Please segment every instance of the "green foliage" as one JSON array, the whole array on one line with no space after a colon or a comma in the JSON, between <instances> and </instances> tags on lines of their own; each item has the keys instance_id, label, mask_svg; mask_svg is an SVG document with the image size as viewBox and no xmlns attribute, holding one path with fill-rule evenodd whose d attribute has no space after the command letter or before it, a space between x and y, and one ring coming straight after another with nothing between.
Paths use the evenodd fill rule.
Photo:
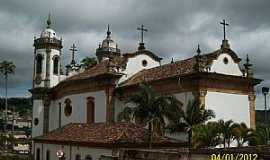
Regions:
<instances>
[{"instance_id":1,"label":"green foliage","mask_svg":"<svg viewBox=\"0 0 270 160\"><path fill-rule=\"evenodd\" d=\"M270 128L265 125L261 124L258 124L255 132L254 133L254 137L252 140L251 138L250 145L268 145L268 144L270 141Z\"/></svg>"},{"instance_id":2,"label":"green foliage","mask_svg":"<svg viewBox=\"0 0 270 160\"><path fill-rule=\"evenodd\" d=\"M233 128L232 131L233 139L237 141L238 148L239 147L243 146L243 144L248 143L250 141L254 138L254 133L252 129L248 128L246 124L244 123L235 123Z\"/></svg>"},{"instance_id":3,"label":"green foliage","mask_svg":"<svg viewBox=\"0 0 270 160\"><path fill-rule=\"evenodd\" d=\"M149 86L144 84L140 84L141 89L140 92L131 96L128 100L127 103L129 105L134 105L132 106L127 106L118 116L118 121L130 121L134 120L136 123L143 124L148 124L149 129L154 132L160 134L164 133L165 124L166 126L165 121L175 119L180 111L180 107L178 106L176 98L170 95L163 95L156 92Z\"/></svg>"},{"instance_id":4,"label":"green foliage","mask_svg":"<svg viewBox=\"0 0 270 160\"><path fill-rule=\"evenodd\" d=\"M216 122L207 122L209 123L205 124L198 125L193 128L194 136L192 137L193 141L192 140L194 149L195 148L207 147L214 147L221 143L222 140L220 136L218 135L220 134L219 129L219 124Z\"/></svg>"},{"instance_id":5,"label":"green foliage","mask_svg":"<svg viewBox=\"0 0 270 160\"><path fill-rule=\"evenodd\" d=\"M197 125L202 124L208 120L215 117L215 115L214 111L204 109L204 106L201 106L198 101L189 101L185 111L183 110L181 110L176 119L170 122L170 123L168 126L169 131L173 133L174 132L182 131L185 130L188 132L189 142L190 146L192 144L191 139L192 141L192 136L193 128Z\"/></svg>"},{"instance_id":6,"label":"green foliage","mask_svg":"<svg viewBox=\"0 0 270 160\"><path fill-rule=\"evenodd\" d=\"M16 66L12 63L14 62L5 61L1 61L3 62L0 62L0 73L1 73L6 76L9 74L13 74L15 71Z\"/></svg>"},{"instance_id":7,"label":"green foliage","mask_svg":"<svg viewBox=\"0 0 270 160\"><path fill-rule=\"evenodd\" d=\"M86 68L90 68L96 65L97 63L97 61L95 57L85 57L85 58L81 60L81 66L86 69Z\"/></svg>"},{"instance_id":8,"label":"green foliage","mask_svg":"<svg viewBox=\"0 0 270 160\"><path fill-rule=\"evenodd\" d=\"M225 148L227 147L225 146L230 147L231 139L232 141L233 135L232 130L233 130L235 126L233 121L231 120L226 121L222 120L219 120L218 123L218 128L220 133L220 137L222 140L224 148Z\"/></svg>"},{"instance_id":9,"label":"green foliage","mask_svg":"<svg viewBox=\"0 0 270 160\"><path fill-rule=\"evenodd\" d=\"M25 115L31 116L32 114L31 115L32 109L31 98L8 98L8 105L9 105L8 109L13 110L13 106L15 107L15 111L18 112L19 112L20 116L27 116ZM5 103L5 99L4 98L0 98L0 110L3 110L4 108Z\"/></svg>"}]
</instances>

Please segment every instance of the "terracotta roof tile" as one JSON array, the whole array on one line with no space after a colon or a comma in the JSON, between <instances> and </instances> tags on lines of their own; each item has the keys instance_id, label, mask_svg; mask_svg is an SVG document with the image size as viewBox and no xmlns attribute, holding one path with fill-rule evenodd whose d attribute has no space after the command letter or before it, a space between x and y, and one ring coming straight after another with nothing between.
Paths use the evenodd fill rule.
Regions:
<instances>
[{"instance_id":1,"label":"terracotta roof tile","mask_svg":"<svg viewBox=\"0 0 270 160\"><path fill-rule=\"evenodd\" d=\"M94 66L83 71L83 72L70 77L63 81L66 81L79 80L91 78L106 74L116 75L121 74L112 68L113 67L115 67L115 64L112 63L107 60L106 60ZM119 61L116 62L120 63Z\"/></svg>"},{"instance_id":2,"label":"terracotta roof tile","mask_svg":"<svg viewBox=\"0 0 270 160\"><path fill-rule=\"evenodd\" d=\"M187 74L192 73L196 70L194 70L194 66L196 63L196 59L194 58L190 58L185 60L179 61L175 61L177 62L167 64L152 68L144 70L141 71L136 74L127 80L123 82L120 86L127 86L132 85L143 82L147 82L155 80L163 79L176 76L183 75Z\"/></svg>"},{"instance_id":3,"label":"terracotta roof tile","mask_svg":"<svg viewBox=\"0 0 270 160\"><path fill-rule=\"evenodd\" d=\"M79 142L87 143L92 144L90 143L97 144L119 144L123 143L138 144L142 144L146 142L148 138L147 134L148 130L139 125L132 123L126 123L123 122L119 123L115 123L111 124L103 123L95 123L91 124L81 123L72 123L65 126L63 128L52 131L46 135L34 138L34 141L39 141L60 142L76 142L81 143ZM159 144L160 143L184 143L181 141L173 139L167 137L157 136L153 136L153 143Z\"/></svg>"},{"instance_id":4,"label":"terracotta roof tile","mask_svg":"<svg viewBox=\"0 0 270 160\"><path fill-rule=\"evenodd\" d=\"M191 58L174 62L175 63L170 63L156 67L140 71L119 85L119 87L132 85L144 82L148 82L156 80L165 79L170 77L181 76L197 72L195 68L197 67L195 66L197 62L196 56L191 57ZM204 61L205 59L205 63L204 67L208 66L212 63L215 58L216 60L218 56L223 53L227 53L237 62L241 61L241 60L237 55L235 52L230 49L222 48L224 49L219 49L213 52L201 55L201 59Z\"/></svg>"}]
</instances>

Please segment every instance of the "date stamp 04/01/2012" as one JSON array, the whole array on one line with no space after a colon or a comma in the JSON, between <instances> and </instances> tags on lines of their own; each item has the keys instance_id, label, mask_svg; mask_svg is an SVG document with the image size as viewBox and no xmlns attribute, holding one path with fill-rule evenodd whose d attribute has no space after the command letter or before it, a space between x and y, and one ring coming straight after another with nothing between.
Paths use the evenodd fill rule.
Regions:
<instances>
[{"instance_id":1,"label":"date stamp 04/01/2012","mask_svg":"<svg viewBox=\"0 0 270 160\"><path fill-rule=\"evenodd\" d=\"M257 160L258 158L258 154L248 154L242 153L238 153L236 154L212 154L209 156L209 160Z\"/></svg>"}]
</instances>

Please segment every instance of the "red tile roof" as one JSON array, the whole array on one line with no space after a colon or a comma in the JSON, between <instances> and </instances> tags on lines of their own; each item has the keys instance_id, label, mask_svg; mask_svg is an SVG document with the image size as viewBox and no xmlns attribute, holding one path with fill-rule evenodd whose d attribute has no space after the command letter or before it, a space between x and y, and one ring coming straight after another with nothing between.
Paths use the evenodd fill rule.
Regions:
<instances>
[{"instance_id":1,"label":"red tile roof","mask_svg":"<svg viewBox=\"0 0 270 160\"><path fill-rule=\"evenodd\" d=\"M197 56L196 56L191 57L191 58L174 62L175 63L170 63L156 67L140 71L119 85L120 87L133 85L144 82L148 82L156 80L164 79L177 76L181 76L194 73L197 72L196 67L197 60ZM204 67L206 67L210 65L215 58L216 60L218 56L223 53L227 53L237 62L241 61L241 59L237 56L235 52L230 49L224 48L223 48L213 52L201 55L201 58L204 62L205 59L205 63Z\"/></svg>"},{"instance_id":2,"label":"red tile roof","mask_svg":"<svg viewBox=\"0 0 270 160\"><path fill-rule=\"evenodd\" d=\"M138 145L142 145L146 143L148 138L148 130L139 125L132 123L128 123L120 122L118 123L114 123L110 124L106 123L95 123L91 124L81 123L72 123L65 126L63 128L52 131L46 135L34 138L35 143L36 142L59 143L83 144L88 145L96 145L101 147L110 145L115 144L121 145L122 144L130 144L130 146ZM185 145L182 141L177 140L166 137L158 136L153 136L153 144L166 144L166 145L170 144Z\"/></svg>"},{"instance_id":3,"label":"red tile roof","mask_svg":"<svg viewBox=\"0 0 270 160\"><path fill-rule=\"evenodd\" d=\"M196 59L194 58L190 58L185 60L175 62L152 68L140 71L127 80L123 82L120 86L127 86L137 84L143 82L150 82L150 81L163 79L176 76L188 74L195 72L194 67L196 63Z\"/></svg>"},{"instance_id":4,"label":"red tile roof","mask_svg":"<svg viewBox=\"0 0 270 160\"><path fill-rule=\"evenodd\" d=\"M112 67L110 62L107 60L105 61L104 61L92 67L87 69L81 73L75 75L70 77L63 81L63 82L66 81L80 80L96 77L102 75L108 74L113 75L118 75L119 73L115 71L115 70L110 67Z\"/></svg>"}]
</instances>

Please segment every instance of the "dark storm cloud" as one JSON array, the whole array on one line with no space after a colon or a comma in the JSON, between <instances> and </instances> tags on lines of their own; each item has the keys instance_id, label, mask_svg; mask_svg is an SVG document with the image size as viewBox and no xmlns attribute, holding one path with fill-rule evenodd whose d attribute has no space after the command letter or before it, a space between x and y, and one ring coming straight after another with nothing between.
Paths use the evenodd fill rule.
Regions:
<instances>
[{"instance_id":1,"label":"dark storm cloud","mask_svg":"<svg viewBox=\"0 0 270 160\"><path fill-rule=\"evenodd\" d=\"M95 49L100 41L104 39L107 24L111 24L112 36L118 43L123 52L128 52L133 51L137 48L138 38L137 26L144 24L149 30L146 34L146 46L168 61L172 56L176 59L180 59L188 57L194 54L197 44L200 43L203 52L210 52L219 48L222 37L222 29L219 23L224 17L230 24L228 31L228 38L233 49L243 58L248 53L254 66L255 74L260 78L265 79L264 85L270 85L270 70L268 66L270 45L269 41L270 33L270 23L269 19L270 15L270 0L203 0L169 0L171 1L157 0L138 1L132 0L101 0L97 1L83 0L72 1L62 0L55 1L53 0L42 1L36 0L26 0L20 1L16 0L0 1L0 59L6 59L14 61L17 66L16 74L12 77L10 86L16 88L21 87L26 89L31 87L33 50L32 45L34 36L38 36L46 24L46 19L48 12L52 12L53 26L59 36L63 37L64 43L64 48L65 62L69 61L68 47L73 43L77 43L79 50L78 59L88 55L94 55ZM0 86L3 87L2 80Z\"/></svg>"}]
</instances>

